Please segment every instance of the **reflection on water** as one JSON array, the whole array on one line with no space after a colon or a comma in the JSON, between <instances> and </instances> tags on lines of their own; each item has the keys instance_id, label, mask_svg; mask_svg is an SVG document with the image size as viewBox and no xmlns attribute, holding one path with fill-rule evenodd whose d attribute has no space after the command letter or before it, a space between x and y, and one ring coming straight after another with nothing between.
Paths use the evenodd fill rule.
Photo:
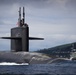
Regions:
<instances>
[{"instance_id":1,"label":"reflection on water","mask_svg":"<svg viewBox=\"0 0 76 75\"><path fill-rule=\"evenodd\" d=\"M71 61L67 60L69 61L55 62L51 64L39 64L25 65L26 64L23 65L19 64L21 65L17 64L19 65L14 65L15 63L11 65L0 65L0 74L5 74L16 75L14 74L22 75L20 74L25 75L32 75L30 74L35 75L61 75L61 74L65 75L66 74L67 75L72 74L76 75L76 61Z\"/></svg>"}]
</instances>

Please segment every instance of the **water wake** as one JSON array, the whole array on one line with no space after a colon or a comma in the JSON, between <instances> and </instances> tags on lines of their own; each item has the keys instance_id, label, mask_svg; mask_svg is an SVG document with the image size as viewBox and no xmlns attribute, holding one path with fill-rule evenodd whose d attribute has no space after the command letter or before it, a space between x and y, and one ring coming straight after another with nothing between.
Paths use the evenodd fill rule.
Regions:
<instances>
[{"instance_id":1,"label":"water wake","mask_svg":"<svg viewBox=\"0 0 76 75\"><path fill-rule=\"evenodd\" d=\"M67 58L56 58L54 59L49 61L48 64L54 63L57 62L69 61L71 60Z\"/></svg>"},{"instance_id":2,"label":"water wake","mask_svg":"<svg viewBox=\"0 0 76 75\"><path fill-rule=\"evenodd\" d=\"M1 62L0 65L30 65L27 63L20 63L22 64L11 62Z\"/></svg>"}]
</instances>

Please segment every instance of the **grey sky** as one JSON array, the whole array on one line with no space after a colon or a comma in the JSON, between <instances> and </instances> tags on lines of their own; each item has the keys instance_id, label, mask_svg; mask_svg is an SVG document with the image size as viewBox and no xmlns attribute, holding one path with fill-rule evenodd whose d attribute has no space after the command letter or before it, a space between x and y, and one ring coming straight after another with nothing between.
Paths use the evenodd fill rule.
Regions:
<instances>
[{"instance_id":1,"label":"grey sky","mask_svg":"<svg viewBox=\"0 0 76 75\"><path fill-rule=\"evenodd\" d=\"M75 30L76 26L76 0L0 0L0 11L1 9L0 14L0 36L10 36L10 34L9 33L11 28L17 26L16 23L17 25L18 15L18 11L19 7L23 7L24 5L25 9L26 17L25 19L28 24L30 28L30 36L34 36L43 37L46 39L43 41L30 41L30 50L35 50L43 48L47 48L63 44L68 43L75 42L76 40L76 28ZM2 44L4 44L5 47L9 49L7 46L9 46L8 40L5 41L5 43L0 40L1 42L0 41L0 48L3 49L5 48L1 45Z\"/></svg>"}]
</instances>

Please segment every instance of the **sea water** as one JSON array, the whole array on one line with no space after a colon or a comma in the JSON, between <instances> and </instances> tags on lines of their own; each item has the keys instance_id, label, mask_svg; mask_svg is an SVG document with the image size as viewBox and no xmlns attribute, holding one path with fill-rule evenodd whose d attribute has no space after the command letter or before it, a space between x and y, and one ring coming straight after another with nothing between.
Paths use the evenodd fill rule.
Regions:
<instances>
[{"instance_id":1,"label":"sea water","mask_svg":"<svg viewBox=\"0 0 76 75\"><path fill-rule=\"evenodd\" d=\"M72 61L68 60L69 61L60 62L56 62L49 64L26 64L28 63L24 64L20 64L12 63L8 63L4 62L2 66L1 64L3 63L0 63L0 74L1 74L5 75L3 74L8 75L66 75L64 74L69 75L74 75L72 74L76 75L76 61Z\"/></svg>"}]
</instances>

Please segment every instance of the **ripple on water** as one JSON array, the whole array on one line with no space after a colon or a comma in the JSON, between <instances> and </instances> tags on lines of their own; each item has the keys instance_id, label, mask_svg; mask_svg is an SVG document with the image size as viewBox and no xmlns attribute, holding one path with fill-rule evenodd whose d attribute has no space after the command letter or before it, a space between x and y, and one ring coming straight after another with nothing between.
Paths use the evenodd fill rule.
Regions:
<instances>
[{"instance_id":1,"label":"ripple on water","mask_svg":"<svg viewBox=\"0 0 76 75\"><path fill-rule=\"evenodd\" d=\"M18 74L27 75L31 75L29 74L36 75L40 75L38 74L43 75L51 75L49 74L53 75L51 74L56 75L61 75L61 74L65 75L66 74L67 75L72 74L76 75L76 61L66 61L64 62L57 63L47 64L38 64L24 65L9 65L11 66L7 65L0 65L0 73L3 74L11 74L9 75L13 74L17 74L20 75Z\"/></svg>"}]
</instances>

